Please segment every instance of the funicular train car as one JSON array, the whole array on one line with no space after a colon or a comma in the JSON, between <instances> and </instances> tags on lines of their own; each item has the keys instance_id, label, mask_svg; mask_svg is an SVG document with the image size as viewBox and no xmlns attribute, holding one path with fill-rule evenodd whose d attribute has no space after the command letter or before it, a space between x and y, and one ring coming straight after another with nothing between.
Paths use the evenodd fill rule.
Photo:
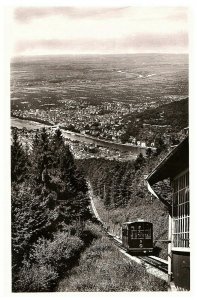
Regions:
<instances>
[{"instance_id":1,"label":"funicular train car","mask_svg":"<svg viewBox=\"0 0 197 300\"><path fill-rule=\"evenodd\" d=\"M123 223L122 228L122 243L123 247L127 249L129 252L136 253L142 253L140 254L147 253L152 253L153 251L153 224L150 222L146 222L142 220L140 220L133 222L129 222Z\"/></svg>"}]
</instances>

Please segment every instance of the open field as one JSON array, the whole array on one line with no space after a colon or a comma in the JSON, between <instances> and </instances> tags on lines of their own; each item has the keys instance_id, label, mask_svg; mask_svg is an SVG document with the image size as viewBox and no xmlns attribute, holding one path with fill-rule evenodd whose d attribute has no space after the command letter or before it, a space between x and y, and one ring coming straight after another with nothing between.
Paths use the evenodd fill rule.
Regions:
<instances>
[{"instance_id":1,"label":"open field","mask_svg":"<svg viewBox=\"0 0 197 300\"><path fill-rule=\"evenodd\" d=\"M19 102L25 107L32 100L31 106L42 107L46 103L52 106L60 105L59 101L79 100L86 101L97 104L101 102L122 101L133 103L149 102L153 101L160 102L179 98L179 96L188 95L188 55L145 54L134 55L125 55L75 56L55 57L23 58L13 61L11 65L11 99L14 100L13 107Z\"/></svg>"}]
</instances>

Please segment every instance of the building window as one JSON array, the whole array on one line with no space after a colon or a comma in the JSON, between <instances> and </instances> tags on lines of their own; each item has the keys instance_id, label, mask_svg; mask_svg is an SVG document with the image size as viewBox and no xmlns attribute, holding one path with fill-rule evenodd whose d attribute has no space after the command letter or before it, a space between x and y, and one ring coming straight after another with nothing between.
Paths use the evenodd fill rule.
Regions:
<instances>
[{"instance_id":1,"label":"building window","mask_svg":"<svg viewBox=\"0 0 197 300\"><path fill-rule=\"evenodd\" d=\"M174 180L172 184L173 190L173 198L172 219L172 246L178 248L189 248L189 220L190 216L189 207L189 171L186 171L179 176Z\"/></svg>"}]
</instances>

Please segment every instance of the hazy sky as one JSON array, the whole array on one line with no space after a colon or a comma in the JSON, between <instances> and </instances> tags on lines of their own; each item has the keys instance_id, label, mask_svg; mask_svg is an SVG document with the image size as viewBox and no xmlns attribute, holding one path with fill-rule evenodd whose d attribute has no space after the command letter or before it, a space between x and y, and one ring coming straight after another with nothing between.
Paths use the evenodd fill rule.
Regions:
<instances>
[{"instance_id":1,"label":"hazy sky","mask_svg":"<svg viewBox=\"0 0 197 300\"><path fill-rule=\"evenodd\" d=\"M75 54L86 53L128 53L157 52L182 53L188 51L188 30L187 9L182 7L94 7L90 8L82 7L24 7L14 9L12 19L13 23L11 27L12 55L28 55L51 54L64 54L71 53Z\"/></svg>"}]
</instances>

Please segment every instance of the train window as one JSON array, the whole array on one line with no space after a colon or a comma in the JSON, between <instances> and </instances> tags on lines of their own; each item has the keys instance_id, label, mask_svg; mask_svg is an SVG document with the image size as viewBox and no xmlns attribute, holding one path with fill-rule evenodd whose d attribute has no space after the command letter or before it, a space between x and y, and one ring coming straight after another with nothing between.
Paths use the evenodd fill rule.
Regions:
<instances>
[{"instance_id":1,"label":"train window","mask_svg":"<svg viewBox=\"0 0 197 300\"><path fill-rule=\"evenodd\" d=\"M173 207L172 211L173 229L172 233L173 241L173 245L174 247L189 248L189 220L190 216L189 211L189 173L188 171L183 174L174 180L173 185Z\"/></svg>"},{"instance_id":2,"label":"train window","mask_svg":"<svg viewBox=\"0 0 197 300\"><path fill-rule=\"evenodd\" d=\"M137 236L139 238L144 238L144 230L142 226L143 225L138 225Z\"/></svg>"},{"instance_id":3,"label":"train window","mask_svg":"<svg viewBox=\"0 0 197 300\"><path fill-rule=\"evenodd\" d=\"M151 228L147 229L145 229L144 232L144 238L147 239L151 239Z\"/></svg>"},{"instance_id":4,"label":"train window","mask_svg":"<svg viewBox=\"0 0 197 300\"><path fill-rule=\"evenodd\" d=\"M144 238L147 239L151 239L152 237L152 224L148 223L145 223L144 226Z\"/></svg>"},{"instance_id":5,"label":"train window","mask_svg":"<svg viewBox=\"0 0 197 300\"><path fill-rule=\"evenodd\" d=\"M137 237L137 231L135 227L136 226L131 226L130 229L130 233L131 239L136 239Z\"/></svg>"}]
</instances>

